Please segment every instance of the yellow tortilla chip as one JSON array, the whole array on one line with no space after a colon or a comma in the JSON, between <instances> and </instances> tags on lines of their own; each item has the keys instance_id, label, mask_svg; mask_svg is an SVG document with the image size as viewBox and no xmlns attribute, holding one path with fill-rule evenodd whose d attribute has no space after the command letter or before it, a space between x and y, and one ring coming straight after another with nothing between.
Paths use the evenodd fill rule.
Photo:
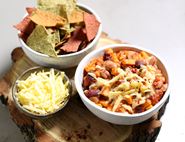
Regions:
<instances>
[{"instance_id":1,"label":"yellow tortilla chip","mask_svg":"<svg viewBox=\"0 0 185 142\"><path fill-rule=\"evenodd\" d=\"M64 18L60 16L47 11L42 11L37 9L30 17L31 20L38 25L41 25L47 27L52 27L61 26L65 25L66 21L66 19L64 19Z\"/></svg>"},{"instance_id":2,"label":"yellow tortilla chip","mask_svg":"<svg viewBox=\"0 0 185 142\"><path fill-rule=\"evenodd\" d=\"M71 23L79 23L84 21L83 18L83 11L78 9L75 9L68 17L68 22Z\"/></svg>"}]
</instances>

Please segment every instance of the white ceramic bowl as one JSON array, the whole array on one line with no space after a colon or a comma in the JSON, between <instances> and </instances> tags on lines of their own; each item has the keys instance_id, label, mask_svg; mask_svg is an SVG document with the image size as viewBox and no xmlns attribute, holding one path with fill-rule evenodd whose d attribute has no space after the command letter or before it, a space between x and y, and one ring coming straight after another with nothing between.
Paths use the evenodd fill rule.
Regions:
<instances>
[{"instance_id":1,"label":"white ceramic bowl","mask_svg":"<svg viewBox=\"0 0 185 142\"><path fill-rule=\"evenodd\" d=\"M82 50L78 52L73 53L64 55L60 55L57 57L50 57L47 55L40 53L36 51L35 51L26 45L26 44L20 37L19 39L22 46L22 48L25 53L31 60L39 65L45 66L49 67L60 68L60 69L73 67L77 65L81 60L81 59L95 48L98 42L102 32L102 26L101 21L99 17L96 12L89 7L85 5L81 4L79 4L77 5L86 11L93 14L100 23L100 25L96 36L91 43L88 44L87 47Z\"/></svg>"},{"instance_id":2,"label":"white ceramic bowl","mask_svg":"<svg viewBox=\"0 0 185 142\"><path fill-rule=\"evenodd\" d=\"M170 93L170 86L169 73L169 69L168 71L166 65L164 62L161 58L152 52L150 51L134 45L120 44L117 44L113 45L109 45L94 51L87 55L80 63L77 68L75 75L75 82L76 88L83 102L88 109L93 113L100 118L104 120L115 124L130 125L139 123L144 121L150 118L151 117L160 109L167 99ZM98 56L103 55L104 51L107 48L112 48L114 51L115 49L118 50L123 49L137 51L145 51L151 55L151 54L155 56L158 60L157 65L158 63L158 66L162 71L163 74L167 80L168 86L167 90L164 95L162 99L154 106L150 109L144 112L135 114L126 114L114 112L112 112L97 105L87 98L84 93L83 90L82 86L83 76L84 67L94 58Z\"/></svg>"}]
</instances>

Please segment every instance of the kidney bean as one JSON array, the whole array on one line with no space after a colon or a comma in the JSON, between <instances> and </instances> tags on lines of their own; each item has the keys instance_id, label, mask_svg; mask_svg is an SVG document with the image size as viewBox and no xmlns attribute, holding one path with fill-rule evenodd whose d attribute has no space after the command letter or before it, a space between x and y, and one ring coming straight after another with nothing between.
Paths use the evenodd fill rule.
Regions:
<instances>
[{"instance_id":1,"label":"kidney bean","mask_svg":"<svg viewBox=\"0 0 185 142\"><path fill-rule=\"evenodd\" d=\"M112 59L111 58L110 54L106 53L104 53L103 59L104 61L108 60Z\"/></svg>"},{"instance_id":2,"label":"kidney bean","mask_svg":"<svg viewBox=\"0 0 185 142\"><path fill-rule=\"evenodd\" d=\"M142 105L138 105L140 106L137 106L134 110L135 113L139 113L144 112L144 109Z\"/></svg>"},{"instance_id":3,"label":"kidney bean","mask_svg":"<svg viewBox=\"0 0 185 142\"><path fill-rule=\"evenodd\" d=\"M138 68L142 67L141 66L141 65L145 65L147 63L143 60L136 60L135 62L135 66Z\"/></svg>"},{"instance_id":4,"label":"kidney bean","mask_svg":"<svg viewBox=\"0 0 185 142\"><path fill-rule=\"evenodd\" d=\"M104 62L106 60L111 60L111 54L113 54L114 53L112 49L108 48L110 49L106 49L104 53L103 58Z\"/></svg>"},{"instance_id":5,"label":"kidney bean","mask_svg":"<svg viewBox=\"0 0 185 142\"><path fill-rule=\"evenodd\" d=\"M101 71L100 69L100 76L105 79L107 79L111 77L110 73L106 70L102 69Z\"/></svg>"},{"instance_id":6,"label":"kidney bean","mask_svg":"<svg viewBox=\"0 0 185 142\"><path fill-rule=\"evenodd\" d=\"M83 87L87 87L93 83L97 81L91 76L87 74L84 78L83 81Z\"/></svg>"},{"instance_id":7,"label":"kidney bean","mask_svg":"<svg viewBox=\"0 0 185 142\"><path fill-rule=\"evenodd\" d=\"M91 89L89 90L85 90L84 92L85 94L88 98L96 96L96 97L100 94L97 94L101 91L99 90Z\"/></svg>"},{"instance_id":8,"label":"kidney bean","mask_svg":"<svg viewBox=\"0 0 185 142\"><path fill-rule=\"evenodd\" d=\"M104 62L104 65L107 71L108 69L109 71L114 68L117 68L117 64L112 61L108 60Z\"/></svg>"}]
</instances>

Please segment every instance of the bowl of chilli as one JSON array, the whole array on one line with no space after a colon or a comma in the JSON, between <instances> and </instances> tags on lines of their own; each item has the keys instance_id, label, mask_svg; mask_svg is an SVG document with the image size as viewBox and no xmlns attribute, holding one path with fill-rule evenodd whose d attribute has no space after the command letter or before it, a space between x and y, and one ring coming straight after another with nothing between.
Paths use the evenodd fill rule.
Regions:
<instances>
[{"instance_id":1,"label":"bowl of chilli","mask_svg":"<svg viewBox=\"0 0 185 142\"><path fill-rule=\"evenodd\" d=\"M26 55L33 61L39 65L50 67L59 68L67 68L77 66L81 59L95 48L98 42L101 35L102 29L101 21L97 13L92 9L86 5L74 3L75 7L74 9L67 18L63 16L70 10L64 12L62 16L51 12L55 12L58 10L50 10L53 8L48 4L47 9L52 11L44 11L42 5L35 8L26 8L27 13L23 20L18 24L14 26L18 31L19 40L22 46L22 48ZM58 7L63 5L55 5L54 6ZM60 20L62 21L52 21L53 20ZM48 1L42 1L47 2Z\"/></svg>"},{"instance_id":2,"label":"bowl of chilli","mask_svg":"<svg viewBox=\"0 0 185 142\"><path fill-rule=\"evenodd\" d=\"M87 55L80 63L77 68L75 75L75 84L78 92L83 102L88 109L97 116L102 119L109 122L116 124L130 125L139 123L145 121L151 117L160 109L167 99L170 93L170 89L169 74L166 65L162 59L154 53L146 49L142 48L138 46L125 44L116 44L114 45L109 45L94 51Z\"/></svg>"},{"instance_id":3,"label":"bowl of chilli","mask_svg":"<svg viewBox=\"0 0 185 142\"><path fill-rule=\"evenodd\" d=\"M12 88L12 96L14 101L17 108L26 115L33 118L40 119L46 118L50 117L65 107L69 100L70 96L72 92L72 87L69 79L65 74L65 73L59 70L52 68L38 67L34 67L27 70L20 75L16 80Z\"/></svg>"}]
</instances>

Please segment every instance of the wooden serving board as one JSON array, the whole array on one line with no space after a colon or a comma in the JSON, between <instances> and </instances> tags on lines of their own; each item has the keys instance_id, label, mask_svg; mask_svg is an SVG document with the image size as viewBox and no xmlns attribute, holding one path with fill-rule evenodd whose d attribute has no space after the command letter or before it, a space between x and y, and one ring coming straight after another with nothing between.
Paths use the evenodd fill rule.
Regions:
<instances>
[{"instance_id":1,"label":"wooden serving board","mask_svg":"<svg viewBox=\"0 0 185 142\"><path fill-rule=\"evenodd\" d=\"M25 136L25 141L30 142L79 142L146 142L155 141L161 127L160 117L163 115L168 100L165 104L157 114L149 120L140 124L135 125L131 126L115 125L111 124L100 119L91 113L83 104L80 99L75 90L73 92L73 96L65 108L56 114L52 117L47 119L41 120L32 119L22 113L16 108L12 99L11 87L17 77L24 71L29 68L37 65L27 58L21 48L15 48L11 53L13 63L10 69L0 81L0 98L2 102L8 107L12 119L20 129ZM99 48L105 45L117 43L121 43L121 41L112 39L108 37L104 32L96 48ZM75 68L71 68L71 69L64 70L72 81L73 79Z\"/></svg>"}]
</instances>

